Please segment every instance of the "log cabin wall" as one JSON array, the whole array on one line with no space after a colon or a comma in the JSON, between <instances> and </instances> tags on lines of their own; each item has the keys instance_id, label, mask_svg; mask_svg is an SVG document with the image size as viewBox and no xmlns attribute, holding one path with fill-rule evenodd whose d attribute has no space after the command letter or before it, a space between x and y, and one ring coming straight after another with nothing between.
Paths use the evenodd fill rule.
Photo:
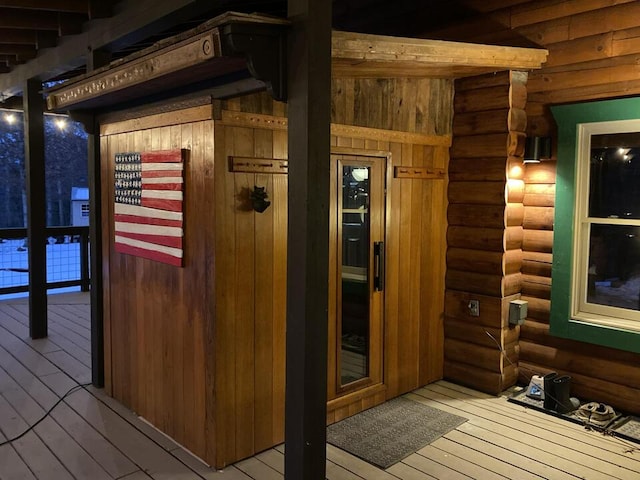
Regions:
<instances>
[{"instance_id":1,"label":"log cabin wall","mask_svg":"<svg viewBox=\"0 0 640 480\"><path fill-rule=\"evenodd\" d=\"M202 458L207 458L216 440L212 433L209 406L214 394L206 383L213 371L211 349L212 341L213 303L207 300L214 292L213 264L214 238L213 223L201 220L214 215L214 201L212 193L214 163L211 109L211 105L101 125L102 212L104 271L105 378L107 392ZM184 269L137 257L116 253L113 246L114 157L118 153L168 149L183 148L189 150L186 166Z\"/></svg>"},{"instance_id":2,"label":"log cabin wall","mask_svg":"<svg viewBox=\"0 0 640 480\"><path fill-rule=\"evenodd\" d=\"M509 301L520 297L524 202L524 189L522 159L526 118L525 111L527 74L522 72L505 72L498 74L457 80L455 84L453 135L449 173L449 189L447 270L446 277L444 375L450 379L490 393L498 393L517 381L517 372L519 327L508 324ZM479 302L479 314L473 317L469 304L472 300Z\"/></svg>"},{"instance_id":3,"label":"log cabin wall","mask_svg":"<svg viewBox=\"0 0 640 480\"><path fill-rule=\"evenodd\" d=\"M629 0L558 1L554 0L472 0L466 3L488 15L479 22L472 21L457 29L456 40L507 44L517 36L525 43L532 42L549 50L548 60L541 70L530 73L527 85L528 135L552 136L555 146L556 126L549 110L549 105L640 95L639 57L640 53L640 2ZM520 332L520 381L527 384L532 374L554 371L570 374L573 378L573 393L579 397L605 402L632 413L640 414L640 356L629 352L549 336L549 324L553 231L553 211L555 196L555 159L535 165L530 163L525 167L524 224L522 279L522 298L529 302L528 317ZM450 30L434 38L450 38L454 31Z\"/></svg>"},{"instance_id":4,"label":"log cabin wall","mask_svg":"<svg viewBox=\"0 0 640 480\"><path fill-rule=\"evenodd\" d=\"M540 71L531 74L529 83L530 101L527 109L530 120L529 134L556 138L556 126L548 107L554 104L598 100L640 94L640 81L638 77L638 56L640 52L640 3L632 1L613 2L597 1L587 4L576 2L565 9L536 8L538 23L527 27L549 51L548 61ZM523 298L529 300L529 316L521 331L521 379L524 383L534 373L560 372L572 375L572 393L581 398L598 400L635 414L640 413L640 406L637 400L640 394L640 355L623 351L555 337L549 335L549 324L553 230L553 211L555 196L555 160L527 166L525 176L525 260L523 266Z\"/></svg>"}]
</instances>

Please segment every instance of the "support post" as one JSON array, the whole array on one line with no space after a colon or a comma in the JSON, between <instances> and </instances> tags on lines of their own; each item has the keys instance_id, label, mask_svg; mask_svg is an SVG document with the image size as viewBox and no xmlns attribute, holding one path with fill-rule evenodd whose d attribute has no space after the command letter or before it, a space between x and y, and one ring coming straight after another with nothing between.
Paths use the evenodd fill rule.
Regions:
<instances>
[{"instance_id":1,"label":"support post","mask_svg":"<svg viewBox=\"0 0 640 480\"><path fill-rule=\"evenodd\" d=\"M324 480L326 469L326 435L328 276L330 161L331 3L323 0L289 0L288 15L292 23L288 43L288 137L289 147L287 324L286 343L285 472L285 480Z\"/></svg>"},{"instance_id":2,"label":"support post","mask_svg":"<svg viewBox=\"0 0 640 480\"><path fill-rule=\"evenodd\" d=\"M30 337L34 339L47 337L48 331L47 304L46 239L46 221L44 123L43 100L41 92L41 83L36 77L27 80L23 90L25 149L25 175L27 199L27 228L28 250L29 286L29 323Z\"/></svg>"},{"instance_id":3,"label":"support post","mask_svg":"<svg viewBox=\"0 0 640 480\"><path fill-rule=\"evenodd\" d=\"M89 235L87 231L83 231L80 236L80 280L81 282L80 286L82 292L89 292L90 288L89 258Z\"/></svg>"},{"instance_id":4,"label":"support post","mask_svg":"<svg viewBox=\"0 0 640 480\"><path fill-rule=\"evenodd\" d=\"M93 385L97 387L104 387L104 359L103 304L103 284L102 233L101 186L100 142L98 126L93 115L91 115L91 128L84 124L88 134L88 169L90 214L89 219L89 232L91 276L90 285L91 315L91 334L92 380Z\"/></svg>"}]
</instances>

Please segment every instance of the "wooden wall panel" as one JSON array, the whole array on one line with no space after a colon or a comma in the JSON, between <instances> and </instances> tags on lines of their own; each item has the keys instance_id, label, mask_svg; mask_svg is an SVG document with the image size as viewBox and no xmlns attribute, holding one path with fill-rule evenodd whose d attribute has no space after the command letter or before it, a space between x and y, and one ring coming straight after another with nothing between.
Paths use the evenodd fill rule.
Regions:
<instances>
[{"instance_id":1,"label":"wooden wall panel","mask_svg":"<svg viewBox=\"0 0 640 480\"><path fill-rule=\"evenodd\" d=\"M341 78L332 80L332 123L415 133L442 135L451 133L452 111L451 107L452 97L451 81L444 79L364 79Z\"/></svg>"},{"instance_id":2,"label":"wooden wall panel","mask_svg":"<svg viewBox=\"0 0 640 480\"><path fill-rule=\"evenodd\" d=\"M233 156L287 159L287 142L286 131L228 125L221 121L215 121L216 158L222 159L216 165L216 207L219 213L216 217L216 284L216 349L215 353L216 371L215 382L218 401L215 412L217 438L223 439L217 449L216 466L221 466L255 454L284 440L285 339L286 307L287 190L287 175L256 173L233 173L228 170L228 157ZM219 103L215 109L271 115L275 111L281 113L284 109L264 95L256 95ZM265 187L271 204L262 214L252 211L249 194L255 186Z\"/></svg>"},{"instance_id":3,"label":"wooden wall panel","mask_svg":"<svg viewBox=\"0 0 640 480\"><path fill-rule=\"evenodd\" d=\"M213 184L212 121L199 121L182 125L150 127L146 129L102 136L102 145L104 225L105 258L111 282L105 290L107 351L109 386L113 396L200 456L207 457L207 444L215 441L214 436L207 433L206 379L212 366L207 360L207 350L210 346L207 327L213 320L211 307L206 299L214 293L212 270L207 268L213 264L213 214L203 223L200 213L212 211L213 199L210 194ZM185 268L179 268L115 252L113 248L113 165L115 153L156 149L185 148L189 150L185 176Z\"/></svg>"},{"instance_id":4,"label":"wooden wall panel","mask_svg":"<svg viewBox=\"0 0 640 480\"><path fill-rule=\"evenodd\" d=\"M216 465L222 465L254 453L282 441L284 416L284 343L286 284L286 268L282 260L286 254L286 175L230 173L223 162L216 162L216 169L216 272L216 348L217 437L225 439L218 448ZM328 421L335 421L442 377L442 317L444 297L444 262L446 191L444 180L393 179L389 174L387 224L387 288L385 294L385 370L386 388L329 401ZM393 127L397 133L424 133L428 135L450 135L451 82L439 80L402 83L398 80L365 82L340 81L354 88L353 96L340 89L333 102L334 120L371 128ZM286 113L282 106L257 95L222 102L214 108L224 120L224 110L272 116L274 129L256 128L237 119L231 124L215 121L216 157L225 159L232 155L271 158L287 158L286 133L277 118ZM447 169L449 149L445 146L416 145L357 136L357 127L350 136L332 136L331 143L335 147L376 152L391 152L390 173L396 165ZM267 186L272 204L262 215L247 210L242 204L250 188L262 182ZM394 106L396 115L389 123L381 122L389 105ZM381 89L392 94L384 106L374 94ZM365 108L369 116L357 116L355 108Z\"/></svg>"},{"instance_id":5,"label":"wooden wall panel","mask_svg":"<svg viewBox=\"0 0 640 480\"><path fill-rule=\"evenodd\" d=\"M387 188L388 202L387 213L385 315L385 394L366 398L389 399L442 377L444 289L444 262L446 222L446 180L422 180L389 178ZM376 80L364 79L334 79L332 107L332 122L365 127L431 135L451 135L452 84L449 80L409 79ZM449 154L445 146L416 145L410 142L382 141L360 138L355 134L350 136L332 136L332 146L385 151L391 152L390 172L395 165L447 169ZM362 408L360 400L356 399L352 410ZM329 418L337 421L341 415L337 413Z\"/></svg>"},{"instance_id":6,"label":"wooden wall panel","mask_svg":"<svg viewBox=\"0 0 640 480\"><path fill-rule=\"evenodd\" d=\"M284 434L287 202L287 175L229 172L229 156L287 159L286 120L270 124L266 120L286 117L286 106L272 101L265 93L215 103L211 109L199 108L180 116L182 123L177 123L172 113L104 125L102 136L105 256L110 282L107 289L108 385L114 396L211 464L219 468L281 442ZM334 96L334 116L352 127L348 136L332 136L331 143L336 147L392 153L388 173L387 249L387 287L385 309L385 388L340 401L328 417L334 421L442 377L446 209L446 179L393 179L394 164L447 171L451 130L452 81L445 80L342 81L354 91ZM113 252L112 232L113 159L116 152L179 148L189 148L185 184L185 268L176 268ZM272 205L262 214L255 213L247 203L253 185L265 186ZM224 111L257 114L262 122L224 121ZM358 127L394 130L387 140L377 138ZM383 102L379 92L388 92Z\"/></svg>"}]
</instances>

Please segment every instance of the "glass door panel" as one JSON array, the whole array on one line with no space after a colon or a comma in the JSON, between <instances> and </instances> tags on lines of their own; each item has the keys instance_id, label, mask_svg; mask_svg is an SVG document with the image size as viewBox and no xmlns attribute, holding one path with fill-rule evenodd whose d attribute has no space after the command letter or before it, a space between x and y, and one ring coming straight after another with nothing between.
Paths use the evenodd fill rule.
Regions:
<instances>
[{"instance_id":1,"label":"glass door panel","mask_svg":"<svg viewBox=\"0 0 640 480\"><path fill-rule=\"evenodd\" d=\"M369 201L370 193L369 180L371 168L366 165L342 165L342 203L338 218L342 223L338 230L341 244L341 298L339 307L341 311L340 348L340 385L346 385L369 376L370 310L369 286L370 282L369 260L371 256Z\"/></svg>"},{"instance_id":2,"label":"glass door panel","mask_svg":"<svg viewBox=\"0 0 640 480\"><path fill-rule=\"evenodd\" d=\"M333 162L332 175L333 182L332 191L334 201L331 212L330 249L332 284L330 295L334 308L331 314L330 337L334 343L329 353L329 358L332 374L329 398L334 398L382 382L382 349L384 253L385 172L386 158L349 155L332 155Z\"/></svg>"}]
</instances>

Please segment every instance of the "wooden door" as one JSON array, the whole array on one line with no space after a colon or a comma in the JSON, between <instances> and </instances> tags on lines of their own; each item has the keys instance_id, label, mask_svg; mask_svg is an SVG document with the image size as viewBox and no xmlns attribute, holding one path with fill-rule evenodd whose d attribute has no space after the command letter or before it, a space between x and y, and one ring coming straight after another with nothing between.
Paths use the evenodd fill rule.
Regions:
<instances>
[{"instance_id":1,"label":"wooden door","mask_svg":"<svg viewBox=\"0 0 640 480\"><path fill-rule=\"evenodd\" d=\"M329 400L379 384L383 383L383 330L385 207L385 184L386 158L342 154L332 156L332 204L330 220L330 241L329 356Z\"/></svg>"}]
</instances>

